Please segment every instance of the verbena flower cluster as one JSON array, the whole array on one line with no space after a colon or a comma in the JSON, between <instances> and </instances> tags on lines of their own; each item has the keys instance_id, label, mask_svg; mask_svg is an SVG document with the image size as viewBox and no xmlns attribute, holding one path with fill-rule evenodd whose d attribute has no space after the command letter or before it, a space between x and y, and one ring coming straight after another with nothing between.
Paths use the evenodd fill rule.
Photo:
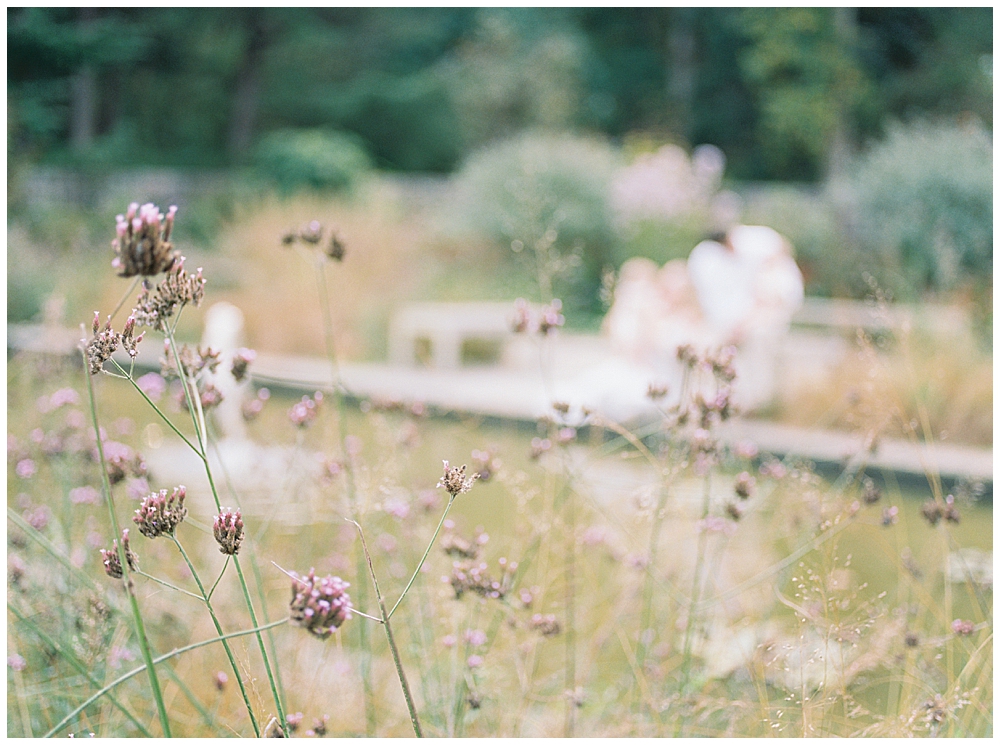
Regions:
<instances>
[{"instance_id":1,"label":"verbena flower cluster","mask_svg":"<svg viewBox=\"0 0 1000 745\"><path fill-rule=\"evenodd\" d=\"M301 400L295 404L289 409L288 414L289 419L296 427L303 428L308 427L317 417L319 405L323 402L323 392L317 391L311 399L309 396L303 396Z\"/></svg>"},{"instance_id":2,"label":"verbena flower cluster","mask_svg":"<svg viewBox=\"0 0 1000 745\"><path fill-rule=\"evenodd\" d=\"M522 297L515 301L514 308L514 315L511 321L511 328L516 333L539 333L545 335L564 325L565 319L561 312L562 302L558 299L553 299L548 305L536 310Z\"/></svg>"},{"instance_id":3,"label":"verbena flower cluster","mask_svg":"<svg viewBox=\"0 0 1000 745\"><path fill-rule=\"evenodd\" d=\"M240 549L244 536L244 527L240 509L233 511L225 507L214 519L213 528L214 537L220 547L220 552L226 555L236 555Z\"/></svg>"},{"instance_id":4,"label":"verbena flower cluster","mask_svg":"<svg viewBox=\"0 0 1000 745\"><path fill-rule=\"evenodd\" d=\"M164 279L153 291L144 288L137 301L137 305L133 312L137 322L163 332L167 331L167 322L180 308L187 304L199 306L203 299L205 281L200 267L193 276L184 269L184 257L180 257L175 263Z\"/></svg>"},{"instance_id":5,"label":"verbena flower cluster","mask_svg":"<svg viewBox=\"0 0 1000 745\"><path fill-rule=\"evenodd\" d=\"M190 379L196 378L204 370L214 373L220 363L221 351L210 348L203 349L200 345L196 347L184 344L179 350L177 355L180 360L185 376ZM164 357L160 358L161 374L168 379L178 377L176 362L171 350L169 340L164 340Z\"/></svg>"},{"instance_id":6,"label":"verbena flower cluster","mask_svg":"<svg viewBox=\"0 0 1000 745\"><path fill-rule=\"evenodd\" d=\"M147 472L147 467L144 459L141 454L123 443L108 440L103 443L105 459L109 479L112 485L119 483L129 476L141 479ZM95 461L99 458L95 447L92 457Z\"/></svg>"},{"instance_id":7,"label":"verbena flower cluster","mask_svg":"<svg viewBox=\"0 0 1000 745\"><path fill-rule=\"evenodd\" d=\"M89 369L91 375L97 375L103 368L103 364L110 359L119 346L123 348L134 361L138 353L138 344L142 341L144 334L133 336L136 322L135 316L131 315L127 320L120 334L114 331L111 325L111 317L108 318L102 331L100 326L99 313L95 311L94 320L92 325L94 336L86 346L85 351Z\"/></svg>"},{"instance_id":8,"label":"verbena flower cluster","mask_svg":"<svg viewBox=\"0 0 1000 745\"><path fill-rule=\"evenodd\" d=\"M144 498L133 519L141 533L150 539L165 535L173 535L176 528L187 516L187 510L184 504L186 490L184 486L178 486L168 495L167 489L151 494Z\"/></svg>"},{"instance_id":9,"label":"verbena flower cluster","mask_svg":"<svg viewBox=\"0 0 1000 745\"><path fill-rule=\"evenodd\" d=\"M124 215L116 215L117 238L111 242L116 254L111 266L116 269L120 277L151 276L170 270L179 257L169 240L177 210L177 206L171 206L165 217L153 203L139 205L133 201Z\"/></svg>"},{"instance_id":10,"label":"verbena flower cluster","mask_svg":"<svg viewBox=\"0 0 1000 745\"><path fill-rule=\"evenodd\" d=\"M454 498L463 493L470 491L475 481L479 478L479 474L477 473L468 478L465 477L466 465L456 468L450 468L448 460L443 460L444 474L436 486L439 488L443 488Z\"/></svg>"},{"instance_id":11,"label":"verbena flower cluster","mask_svg":"<svg viewBox=\"0 0 1000 745\"><path fill-rule=\"evenodd\" d=\"M102 559L106 574L115 579L121 579L123 576L123 568L120 559L118 549L119 544L117 539L113 540L112 549L101 549ZM129 541L128 528L122 531L121 543L130 571L138 571L138 557L130 548Z\"/></svg>"},{"instance_id":12,"label":"verbena flower cluster","mask_svg":"<svg viewBox=\"0 0 1000 745\"><path fill-rule=\"evenodd\" d=\"M316 247L322 242L325 230L323 225L319 221L313 220L298 231L289 231L282 238L282 244L289 247L299 241L311 247ZM328 241L323 251L326 256L337 261L342 261L346 253L344 241L335 229L331 229Z\"/></svg>"},{"instance_id":13,"label":"verbena flower cluster","mask_svg":"<svg viewBox=\"0 0 1000 745\"><path fill-rule=\"evenodd\" d=\"M495 578L489 573L487 564L483 562L477 564L470 560L459 561L453 562L453 570L451 576L442 578L451 584L456 599L461 599L466 592L471 592L485 598L494 599L502 599L511 591L517 566L517 562L508 562L504 559L499 560L502 573L499 580Z\"/></svg>"},{"instance_id":14,"label":"verbena flower cluster","mask_svg":"<svg viewBox=\"0 0 1000 745\"><path fill-rule=\"evenodd\" d=\"M349 596L345 591L350 585L338 577L329 575L321 579L317 578L312 568L306 578L292 577L292 599L290 605L290 615L293 623L302 627L319 638L327 638L347 620L351 617L352 604Z\"/></svg>"}]
</instances>

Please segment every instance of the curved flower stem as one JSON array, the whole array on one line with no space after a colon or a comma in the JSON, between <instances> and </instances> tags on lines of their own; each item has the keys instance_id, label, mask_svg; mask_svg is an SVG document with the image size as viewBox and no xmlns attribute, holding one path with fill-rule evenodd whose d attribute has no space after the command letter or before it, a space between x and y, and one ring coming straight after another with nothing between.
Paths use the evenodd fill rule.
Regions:
<instances>
[{"instance_id":1,"label":"curved flower stem","mask_svg":"<svg viewBox=\"0 0 1000 745\"><path fill-rule=\"evenodd\" d=\"M135 572L138 575L151 580L163 586L181 593L198 600L205 600L202 596L190 592L174 585L166 581L139 570Z\"/></svg>"},{"instance_id":2,"label":"curved flower stem","mask_svg":"<svg viewBox=\"0 0 1000 745\"><path fill-rule=\"evenodd\" d=\"M390 619L410 589L424 564L438 536L450 509L455 500L455 496L451 496L434 533L423 555L417 565L414 572L405 588L399 598L388 613Z\"/></svg>"},{"instance_id":3,"label":"curved flower stem","mask_svg":"<svg viewBox=\"0 0 1000 745\"><path fill-rule=\"evenodd\" d=\"M116 360L112 359L112 363L120 370L125 378L130 382L137 392L141 395L154 411L187 446L200 456L201 454L197 447L192 443L187 438L137 384L131 375L124 370Z\"/></svg>"},{"instance_id":4,"label":"curved flower stem","mask_svg":"<svg viewBox=\"0 0 1000 745\"><path fill-rule=\"evenodd\" d=\"M402 688L414 731L417 737L423 737L418 717L392 632L391 626L380 591L370 555L361 526L356 521L347 519L358 528L364 553L368 564L370 575L372 579L387 639L393 658Z\"/></svg>"},{"instance_id":5,"label":"curved flower stem","mask_svg":"<svg viewBox=\"0 0 1000 745\"><path fill-rule=\"evenodd\" d=\"M172 328L167 330L166 335L182 385L196 432L198 444L198 452L203 463L210 488L217 510L222 511L217 489L208 458L207 449L207 429L200 396L192 394L192 387L197 394L194 380L189 381L182 364ZM277 688L269 657L261 634L257 632L256 636L275 703L280 729L284 730L285 716L284 709ZM238 558L234 554L233 561L236 567L243 595L253 626L257 628L258 624L247 584Z\"/></svg>"},{"instance_id":6,"label":"curved flower stem","mask_svg":"<svg viewBox=\"0 0 1000 745\"><path fill-rule=\"evenodd\" d=\"M202 595L199 599L205 603L217 632L222 637L224 633L212 605L196 570L176 536L170 535L169 537L178 549L189 569ZM248 712L256 736L260 738L260 729L247 693L240 671L228 642L223 638L222 643L234 673Z\"/></svg>"},{"instance_id":7,"label":"curved flower stem","mask_svg":"<svg viewBox=\"0 0 1000 745\"><path fill-rule=\"evenodd\" d=\"M136 276L129 288L123 295L110 316L112 320L123 306L128 298L132 295L136 287L142 278L141 276Z\"/></svg>"},{"instance_id":8,"label":"curved flower stem","mask_svg":"<svg viewBox=\"0 0 1000 745\"><path fill-rule=\"evenodd\" d=\"M157 675L152 662L152 657L141 614L131 578L122 534L114 506L113 498L101 436L92 378L90 373L85 351L81 351L87 383L88 396L92 422L95 434L96 445L107 507L115 538L118 544L118 553L123 575L123 582L132 612L137 637L141 653L149 671L150 686L157 709L164 736L171 737L170 727Z\"/></svg>"},{"instance_id":9,"label":"curved flower stem","mask_svg":"<svg viewBox=\"0 0 1000 745\"><path fill-rule=\"evenodd\" d=\"M227 557L223 567L218 577L212 587L209 591L206 600L210 600L216 588L224 575L227 568L228 568L230 558L227 554Z\"/></svg>"},{"instance_id":10,"label":"curved flower stem","mask_svg":"<svg viewBox=\"0 0 1000 745\"><path fill-rule=\"evenodd\" d=\"M62 729L88 706L121 684L147 669L145 664L121 676L98 691L77 707L46 733L44 737L52 737ZM179 655L213 643L251 634L259 633L287 622L288 617L263 626L235 632L194 643L174 650L152 660L153 665L159 664Z\"/></svg>"}]
</instances>

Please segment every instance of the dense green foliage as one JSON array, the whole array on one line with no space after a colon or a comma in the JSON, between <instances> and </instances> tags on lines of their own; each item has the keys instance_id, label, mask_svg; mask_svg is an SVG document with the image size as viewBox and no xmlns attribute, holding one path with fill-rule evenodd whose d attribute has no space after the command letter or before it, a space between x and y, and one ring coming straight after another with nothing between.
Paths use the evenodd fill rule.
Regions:
<instances>
[{"instance_id":1,"label":"dense green foliage","mask_svg":"<svg viewBox=\"0 0 1000 745\"><path fill-rule=\"evenodd\" d=\"M642 130L693 144L709 142L726 151L734 178L816 179L844 164L843 154L882 134L889 120L970 113L992 126L992 11L988 8L737 9L697 8L472 9L468 8L128 8L17 8L8 10L9 153L17 157L95 165L226 165L245 162L262 136L277 129L326 127L356 133L382 168L409 171L450 171L479 146L529 128L582 128L616 137Z\"/></svg>"},{"instance_id":2,"label":"dense green foliage","mask_svg":"<svg viewBox=\"0 0 1000 745\"><path fill-rule=\"evenodd\" d=\"M370 166L368 154L353 136L326 130L279 130L264 136L255 153L255 163L262 175L269 179L284 193L291 193L303 187L318 190L343 191L350 189Z\"/></svg>"},{"instance_id":3,"label":"dense green foliage","mask_svg":"<svg viewBox=\"0 0 1000 745\"><path fill-rule=\"evenodd\" d=\"M970 276L988 277L992 272L993 163L991 139L987 133L973 126L964 127L920 125L892 128L886 141L861 160L851 176L848 193L852 195L861 239L871 250L887 252L886 263L901 267L914 286L949 289Z\"/></svg>"}]
</instances>

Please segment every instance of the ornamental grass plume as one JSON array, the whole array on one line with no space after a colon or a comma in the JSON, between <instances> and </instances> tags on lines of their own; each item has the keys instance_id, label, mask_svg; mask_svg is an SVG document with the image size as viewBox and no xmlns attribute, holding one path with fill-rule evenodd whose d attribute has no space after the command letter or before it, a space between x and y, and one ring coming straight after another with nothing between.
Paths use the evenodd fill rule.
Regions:
<instances>
[{"instance_id":1,"label":"ornamental grass plume","mask_svg":"<svg viewBox=\"0 0 1000 745\"><path fill-rule=\"evenodd\" d=\"M116 269L120 277L150 276L169 271L179 258L179 253L174 251L170 238L177 207L171 205L165 217L153 203L139 205L133 201L124 215L120 214L116 217L116 238L111 244L116 254L111 266Z\"/></svg>"},{"instance_id":2,"label":"ornamental grass plume","mask_svg":"<svg viewBox=\"0 0 1000 745\"><path fill-rule=\"evenodd\" d=\"M164 535L172 536L176 528L187 516L187 510L184 506L186 491L185 486L177 486L170 495L165 488L157 493L153 493L144 498L133 519L141 533L151 539Z\"/></svg>"},{"instance_id":3,"label":"ornamental grass plume","mask_svg":"<svg viewBox=\"0 0 1000 745\"><path fill-rule=\"evenodd\" d=\"M334 633L351 615L352 604L349 596L345 591L349 584L339 577L328 575L320 580L316 576L313 568L304 579L292 574L292 599L290 605L290 615L292 623L304 628L315 636L325 639Z\"/></svg>"},{"instance_id":4,"label":"ornamental grass plume","mask_svg":"<svg viewBox=\"0 0 1000 745\"><path fill-rule=\"evenodd\" d=\"M240 509L233 511L225 507L214 519L213 528L214 536L220 547L220 552L226 555L233 556L237 555L244 537L244 527Z\"/></svg>"},{"instance_id":5,"label":"ornamental grass plume","mask_svg":"<svg viewBox=\"0 0 1000 745\"><path fill-rule=\"evenodd\" d=\"M114 579L121 579L123 576L123 570L118 551L118 539L113 540L112 549L101 549L102 559L106 574ZM132 571L138 571L138 556L130 548L129 542L128 529L122 529L121 544L125 554L129 569Z\"/></svg>"}]
</instances>

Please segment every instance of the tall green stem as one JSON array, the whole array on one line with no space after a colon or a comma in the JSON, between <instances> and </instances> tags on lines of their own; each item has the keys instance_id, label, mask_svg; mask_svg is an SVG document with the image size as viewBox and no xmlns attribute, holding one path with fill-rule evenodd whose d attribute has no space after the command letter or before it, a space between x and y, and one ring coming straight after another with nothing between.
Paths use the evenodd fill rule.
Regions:
<instances>
[{"instance_id":1,"label":"tall green stem","mask_svg":"<svg viewBox=\"0 0 1000 745\"><path fill-rule=\"evenodd\" d=\"M169 536L178 549L190 571L202 595L203 600L218 634L222 637L224 633L207 593L193 564L176 536ZM260 738L260 729L246 690L239 668L228 642L223 638L222 643L235 676L243 698L256 736Z\"/></svg>"},{"instance_id":2,"label":"tall green stem","mask_svg":"<svg viewBox=\"0 0 1000 745\"><path fill-rule=\"evenodd\" d=\"M679 689L681 695L685 692L689 681L693 635L693 630L696 624L696 611L699 603L701 583L701 573L707 541L707 531L703 525L699 535L692 589L685 630L681 678ZM710 501L710 474L706 474L704 484L702 516L702 522L708 517Z\"/></svg>"},{"instance_id":3,"label":"tall green stem","mask_svg":"<svg viewBox=\"0 0 1000 745\"><path fill-rule=\"evenodd\" d=\"M121 676L98 691L68 714L48 732L43 736L48 738L53 736L61 730L87 707L108 693L121 684L147 669L147 665L145 664ZM152 660L153 665L159 664L182 654L225 639L230 639L260 632L288 622L289 619L285 618L264 626L231 633L194 643L172 651Z\"/></svg>"},{"instance_id":4,"label":"tall green stem","mask_svg":"<svg viewBox=\"0 0 1000 745\"><path fill-rule=\"evenodd\" d=\"M110 519L118 549L119 559L123 574L123 582L132 612L141 653L149 671L150 686L156 705L164 736L171 737L170 727L157 675L154 667L141 613L135 595L122 534L115 510L113 498L101 436L92 378L86 354L83 353L84 372L87 380L88 398L98 454L103 486Z\"/></svg>"},{"instance_id":5,"label":"tall green stem","mask_svg":"<svg viewBox=\"0 0 1000 745\"><path fill-rule=\"evenodd\" d=\"M405 701L410 715L412 726L417 737L423 737L417 713L400 659L398 649L395 642L386 608L380 592L370 554L360 525L356 521L350 520L358 529L365 556L374 587L383 625L403 692Z\"/></svg>"},{"instance_id":6,"label":"tall green stem","mask_svg":"<svg viewBox=\"0 0 1000 745\"><path fill-rule=\"evenodd\" d=\"M433 535L416 567L414 572L405 588L391 610L388 615L390 619L410 589L426 560L438 536L450 509L455 500L455 496L450 496L449 501L441 517Z\"/></svg>"},{"instance_id":7,"label":"tall green stem","mask_svg":"<svg viewBox=\"0 0 1000 745\"><path fill-rule=\"evenodd\" d=\"M168 328L166 334L171 350L196 432L200 457L203 463L210 488L217 510L221 512L222 508L217 489L209 462L207 451L207 436L204 413L199 395L192 395L191 388L198 394L194 380L189 381L181 361L175 338L172 329ZM284 710L277 689L268 654L261 634L257 631L256 636L275 703L280 727L284 732L285 720ZM239 579L242 592L254 628L258 625L248 587L238 557L234 555L233 560Z\"/></svg>"}]
</instances>

